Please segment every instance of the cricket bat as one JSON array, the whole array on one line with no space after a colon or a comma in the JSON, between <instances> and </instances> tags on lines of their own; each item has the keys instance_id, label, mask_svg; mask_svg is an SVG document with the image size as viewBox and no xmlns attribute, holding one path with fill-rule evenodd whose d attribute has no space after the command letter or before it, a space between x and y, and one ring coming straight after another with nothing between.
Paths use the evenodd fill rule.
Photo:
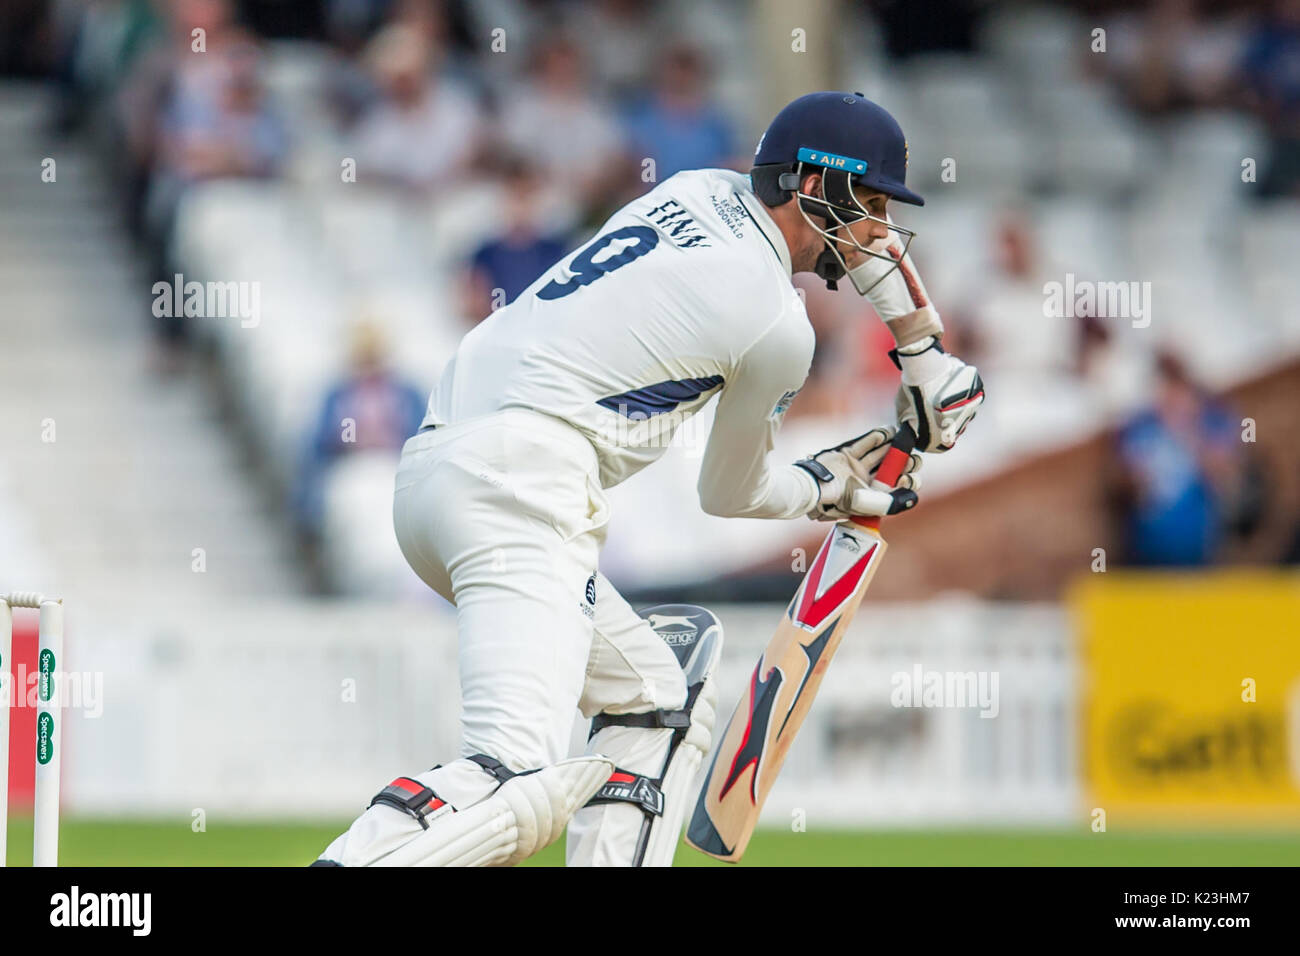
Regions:
<instances>
[{"instance_id":1,"label":"cricket bat","mask_svg":"<svg viewBox=\"0 0 1300 956\"><path fill-rule=\"evenodd\" d=\"M746 850L763 805L819 688L822 678L885 553L886 543L879 532L880 518L855 517L837 523L828 534L752 674L748 686L726 726L687 830L687 842L701 852L728 862L737 862ZM892 488L905 468L916 438L909 426L902 426L876 473L874 486Z\"/></svg>"}]
</instances>

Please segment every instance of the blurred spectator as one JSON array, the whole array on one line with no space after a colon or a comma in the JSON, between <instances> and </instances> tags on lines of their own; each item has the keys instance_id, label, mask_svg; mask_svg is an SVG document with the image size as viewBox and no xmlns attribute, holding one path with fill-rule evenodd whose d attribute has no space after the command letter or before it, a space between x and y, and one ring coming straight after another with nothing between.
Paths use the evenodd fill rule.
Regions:
<instances>
[{"instance_id":1,"label":"blurred spectator","mask_svg":"<svg viewBox=\"0 0 1300 956\"><path fill-rule=\"evenodd\" d=\"M321 494L324 478L332 464L341 456L362 451L387 451L396 456L406 439L416 433L425 411L425 395L391 371L387 363L387 344L380 329L371 322L360 322L352 330L349 361L350 368L345 378L328 391L311 434L299 479L296 508L301 526L310 533L318 530L321 519Z\"/></svg>"},{"instance_id":2,"label":"blurred spectator","mask_svg":"<svg viewBox=\"0 0 1300 956\"><path fill-rule=\"evenodd\" d=\"M320 39L323 35L326 19L325 10L329 0L246 0L242 0L240 7L241 20L249 28L266 38Z\"/></svg>"},{"instance_id":3,"label":"blurred spectator","mask_svg":"<svg viewBox=\"0 0 1300 956\"><path fill-rule=\"evenodd\" d=\"M1197 385L1180 359L1166 352L1158 356L1154 404L1122 426L1117 437L1118 481L1114 491L1127 545L1127 561L1138 566L1201 566L1213 563L1223 542L1241 487L1242 457L1235 416Z\"/></svg>"},{"instance_id":4,"label":"blurred spectator","mask_svg":"<svg viewBox=\"0 0 1300 956\"><path fill-rule=\"evenodd\" d=\"M903 59L914 55L937 52L971 52L974 48L976 29L988 6L981 0L907 0L901 3L894 0L880 0L871 5L883 28L888 51L892 57Z\"/></svg>"},{"instance_id":5,"label":"blurred spectator","mask_svg":"<svg viewBox=\"0 0 1300 956\"><path fill-rule=\"evenodd\" d=\"M508 94L502 110L501 133L511 150L524 156L550 182L562 187L586 209L601 202L625 169L623 146L616 120L606 105L591 92L580 48L569 35L556 33L545 39L536 52L529 83Z\"/></svg>"},{"instance_id":6,"label":"blurred spectator","mask_svg":"<svg viewBox=\"0 0 1300 956\"><path fill-rule=\"evenodd\" d=\"M350 56L357 54L363 49L365 42L386 20L395 4L395 0L327 0L325 18L327 35L334 46Z\"/></svg>"},{"instance_id":7,"label":"blurred spectator","mask_svg":"<svg viewBox=\"0 0 1300 956\"><path fill-rule=\"evenodd\" d=\"M665 34L665 28L662 4L637 0L595 0L574 10L570 26L581 35L592 60L592 67L601 89L606 91L612 100L619 101L644 90L650 75L653 46L648 39Z\"/></svg>"},{"instance_id":8,"label":"blurred spectator","mask_svg":"<svg viewBox=\"0 0 1300 956\"><path fill-rule=\"evenodd\" d=\"M1271 159L1264 171L1260 183L1262 193L1269 196L1300 195L1300 0L1276 0L1273 15L1260 24L1250 39L1242 63L1242 75L1249 101L1268 128L1272 142Z\"/></svg>"},{"instance_id":9,"label":"blurred spectator","mask_svg":"<svg viewBox=\"0 0 1300 956\"><path fill-rule=\"evenodd\" d=\"M51 57L47 4L41 0L7 0L0 8L0 75L41 75L48 67Z\"/></svg>"},{"instance_id":10,"label":"blurred spectator","mask_svg":"<svg viewBox=\"0 0 1300 956\"><path fill-rule=\"evenodd\" d=\"M325 93L331 107L335 112L342 128L351 129L370 106L380 99L381 93L377 79L363 62L363 54L367 43L387 21L395 4L395 0L329 0L327 11L327 30L333 55L324 83Z\"/></svg>"},{"instance_id":11,"label":"blurred spectator","mask_svg":"<svg viewBox=\"0 0 1300 956\"><path fill-rule=\"evenodd\" d=\"M955 309L965 326L970 359L990 371L1022 372L1031 374L1060 372L1072 367L1075 343L1072 319L1044 317L1044 282L1064 279L1064 270L1055 270L1043 261L1039 243L1027 215L1013 209L1000 214L992 223L992 262L979 268L977 275L968 279Z\"/></svg>"},{"instance_id":12,"label":"blurred spectator","mask_svg":"<svg viewBox=\"0 0 1300 956\"><path fill-rule=\"evenodd\" d=\"M67 7L51 15L50 31L59 37L54 44L55 78L59 94L55 125L65 131L74 129L92 115L96 99L113 97L131 73L137 57L153 43L163 28L164 16L150 0L125 0L117 5L92 5L83 9Z\"/></svg>"},{"instance_id":13,"label":"blurred spectator","mask_svg":"<svg viewBox=\"0 0 1300 956\"><path fill-rule=\"evenodd\" d=\"M198 182L223 178L266 178L277 174L288 156L289 140L282 118L275 112L263 85L261 51L252 40L232 30L218 48L193 58L198 61L176 71L156 121L154 147L146 200L147 231L155 249L155 274L167 275L166 256L177 208L186 190ZM161 319L160 332L165 346L173 346L183 337L184 323L181 315Z\"/></svg>"},{"instance_id":14,"label":"blurred spectator","mask_svg":"<svg viewBox=\"0 0 1300 956\"><path fill-rule=\"evenodd\" d=\"M1192 0L1158 0L1147 9L1122 13L1107 27L1113 42L1107 56L1095 59L1094 64L1110 70L1124 88L1129 102L1142 112L1157 113L1186 108L1212 105L1222 100L1241 49L1242 25L1232 18L1208 16L1202 4Z\"/></svg>"},{"instance_id":15,"label":"blurred spectator","mask_svg":"<svg viewBox=\"0 0 1300 956\"><path fill-rule=\"evenodd\" d=\"M148 33L152 42L133 64L116 99L123 138L128 222L135 234L161 244L178 187L167 187L168 201L154 200L164 210L152 236L148 235L147 206L150 191L160 173L164 176L164 126L168 119L192 112L214 113L222 94L223 56L228 42L238 35L233 23L229 0L178 0L170 5L154 4L150 7L165 19L165 25ZM96 7L92 7L83 19L76 46L80 52L97 37L113 33L95 18ZM132 3L130 19L134 23L143 12L139 3ZM158 272L166 271L163 263L158 262ZM203 39L196 50L196 34Z\"/></svg>"},{"instance_id":16,"label":"blurred spectator","mask_svg":"<svg viewBox=\"0 0 1300 956\"><path fill-rule=\"evenodd\" d=\"M547 269L561 258L569 249L568 237L548 230L542 220L543 214L539 199L542 184L538 175L522 157L513 157L506 162L502 183L504 191L500 231L476 250L471 257L466 277L465 304L466 315L477 321L494 309L511 302Z\"/></svg>"},{"instance_id":17,"label":"blurred spectator","mask_svg":"<svg viewBox=\"0 0 1300 956\"><path fill-rule=\"evenodd\" d=\"M739 167L740 157L734 156L735 140L730 123L719 107L710 100L704 59L699 50L685 43L676 43L665 50L660 62L653 91L626 111L625 122L630 148L638 160L645 157L654 159L658 181L663 181L681 170L729 166Z\"/></svg>"},{"instance_id":18,"label":"blurred spectator","mask_svg":"<svg viewBox=\"0 0 1300 956\"><path fill-rule=\"evenodd\" d=\"M207 179L231 177L267 177L277 173L288 151L287 132L280 117L274 112L261 78L261 52L251 39L242 39L209 58L211 73L189 86L179 86L165 106L161 117L159 152L157 158L159 176L184 185Z\"/></svg>"},{"instance_id":19,"label":"blurred spectator","mask_svg":"<svg viewBox=\"0 0 1300 956\"><path fill-rule=\"evenodd\" d=\"M390 6L391 14L391 22L413 30L428 46L446 52L448 33L443 0L395 0Z\"/></svg>"},{"instance_id":20,"label":"blurred spectator","mask_svg":"<svg viewBox=\"0 0 1300 956\"><path fill-rule=\"evenodd\" d=\"M353 135L353 151L358 164L359 182L377 181L412 189L427 189L446 184L473 162L479 151L481 132L479 110L471 98L434 72L440 55L419 32L403 24L386 27L367 47L365 58L382 91L381 99L361 119Z\"/></svg>"}]
</instances>

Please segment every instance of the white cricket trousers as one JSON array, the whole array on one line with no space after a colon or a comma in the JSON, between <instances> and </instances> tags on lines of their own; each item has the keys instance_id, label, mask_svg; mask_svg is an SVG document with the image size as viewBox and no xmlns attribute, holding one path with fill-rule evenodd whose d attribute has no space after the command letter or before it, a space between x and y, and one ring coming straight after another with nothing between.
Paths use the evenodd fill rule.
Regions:
<instances>
[{"instance_id":1,"label":"white cricket trousers","mask_svg":"<svg viewBox=\"0 0 1300 956\"><path fill-rule=\"evenodd\" d=\"M547 766L567 756L577 708L586 716L682 708L686 698L685 678L672 652L596 568L609 517L593 446L566 422L528 409L512 408L418 434L406 442L396 476L393 520L400 548L417 575L456 607L462 701L461 756L486 753L516 771ZM658 744L664 732L646 734L646 758L665 752Z\"/></svg>"}]
</instances>

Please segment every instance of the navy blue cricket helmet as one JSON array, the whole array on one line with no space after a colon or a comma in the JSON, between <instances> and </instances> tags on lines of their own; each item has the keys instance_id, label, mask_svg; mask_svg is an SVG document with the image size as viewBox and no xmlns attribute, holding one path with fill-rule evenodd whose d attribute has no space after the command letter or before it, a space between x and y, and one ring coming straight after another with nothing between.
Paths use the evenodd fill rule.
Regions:
<instances>
[{"instance_id":1,"label":"navy blue cricket helmet","mask_svg":"<svg viewBox=\"0 0 1300 956\"><path fill-rule=\"evenodd\" d=\"M895 263L905 254L914 233L871 214L859 201L853 189L861 185L908 204L925 205L922 197L905 186L909 147L899 124L887 110L858 93L823 91L800 96L781 110L761 137L750 176L756 195L769 206L780 206L796 196L803 178L811 172L822 172L822 196L799 193L799 209L827 243L816 270L832 289L849 268L840 246ZM900 250L891 237L884 250L870 249L858 243L844 226L865 218L882 223L905 241ZM824 227L813 221L810 216L826 221Z\"/></svg>"}]
</instances>

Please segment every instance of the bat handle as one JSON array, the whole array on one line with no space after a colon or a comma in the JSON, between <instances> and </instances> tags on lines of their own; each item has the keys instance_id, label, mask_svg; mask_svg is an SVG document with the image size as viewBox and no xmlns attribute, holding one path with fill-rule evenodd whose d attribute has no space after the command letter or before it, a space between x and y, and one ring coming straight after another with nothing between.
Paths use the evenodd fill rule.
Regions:
<instances>
[{"instance_id":1,"label":"bat handle","mask_svg":"<svg viewBox=\"0 0 1300 956\"><path fill-rule=\"evenodd\" d=\"M916 435L909 424L901 424L891 445L875 474L873 485L883 486L884 489L892 489L903 473L907 465L916 442ZM880 517L855 516L849 520L861 526L878 530L880 526Z\"/></svg>"}]
</instances>

